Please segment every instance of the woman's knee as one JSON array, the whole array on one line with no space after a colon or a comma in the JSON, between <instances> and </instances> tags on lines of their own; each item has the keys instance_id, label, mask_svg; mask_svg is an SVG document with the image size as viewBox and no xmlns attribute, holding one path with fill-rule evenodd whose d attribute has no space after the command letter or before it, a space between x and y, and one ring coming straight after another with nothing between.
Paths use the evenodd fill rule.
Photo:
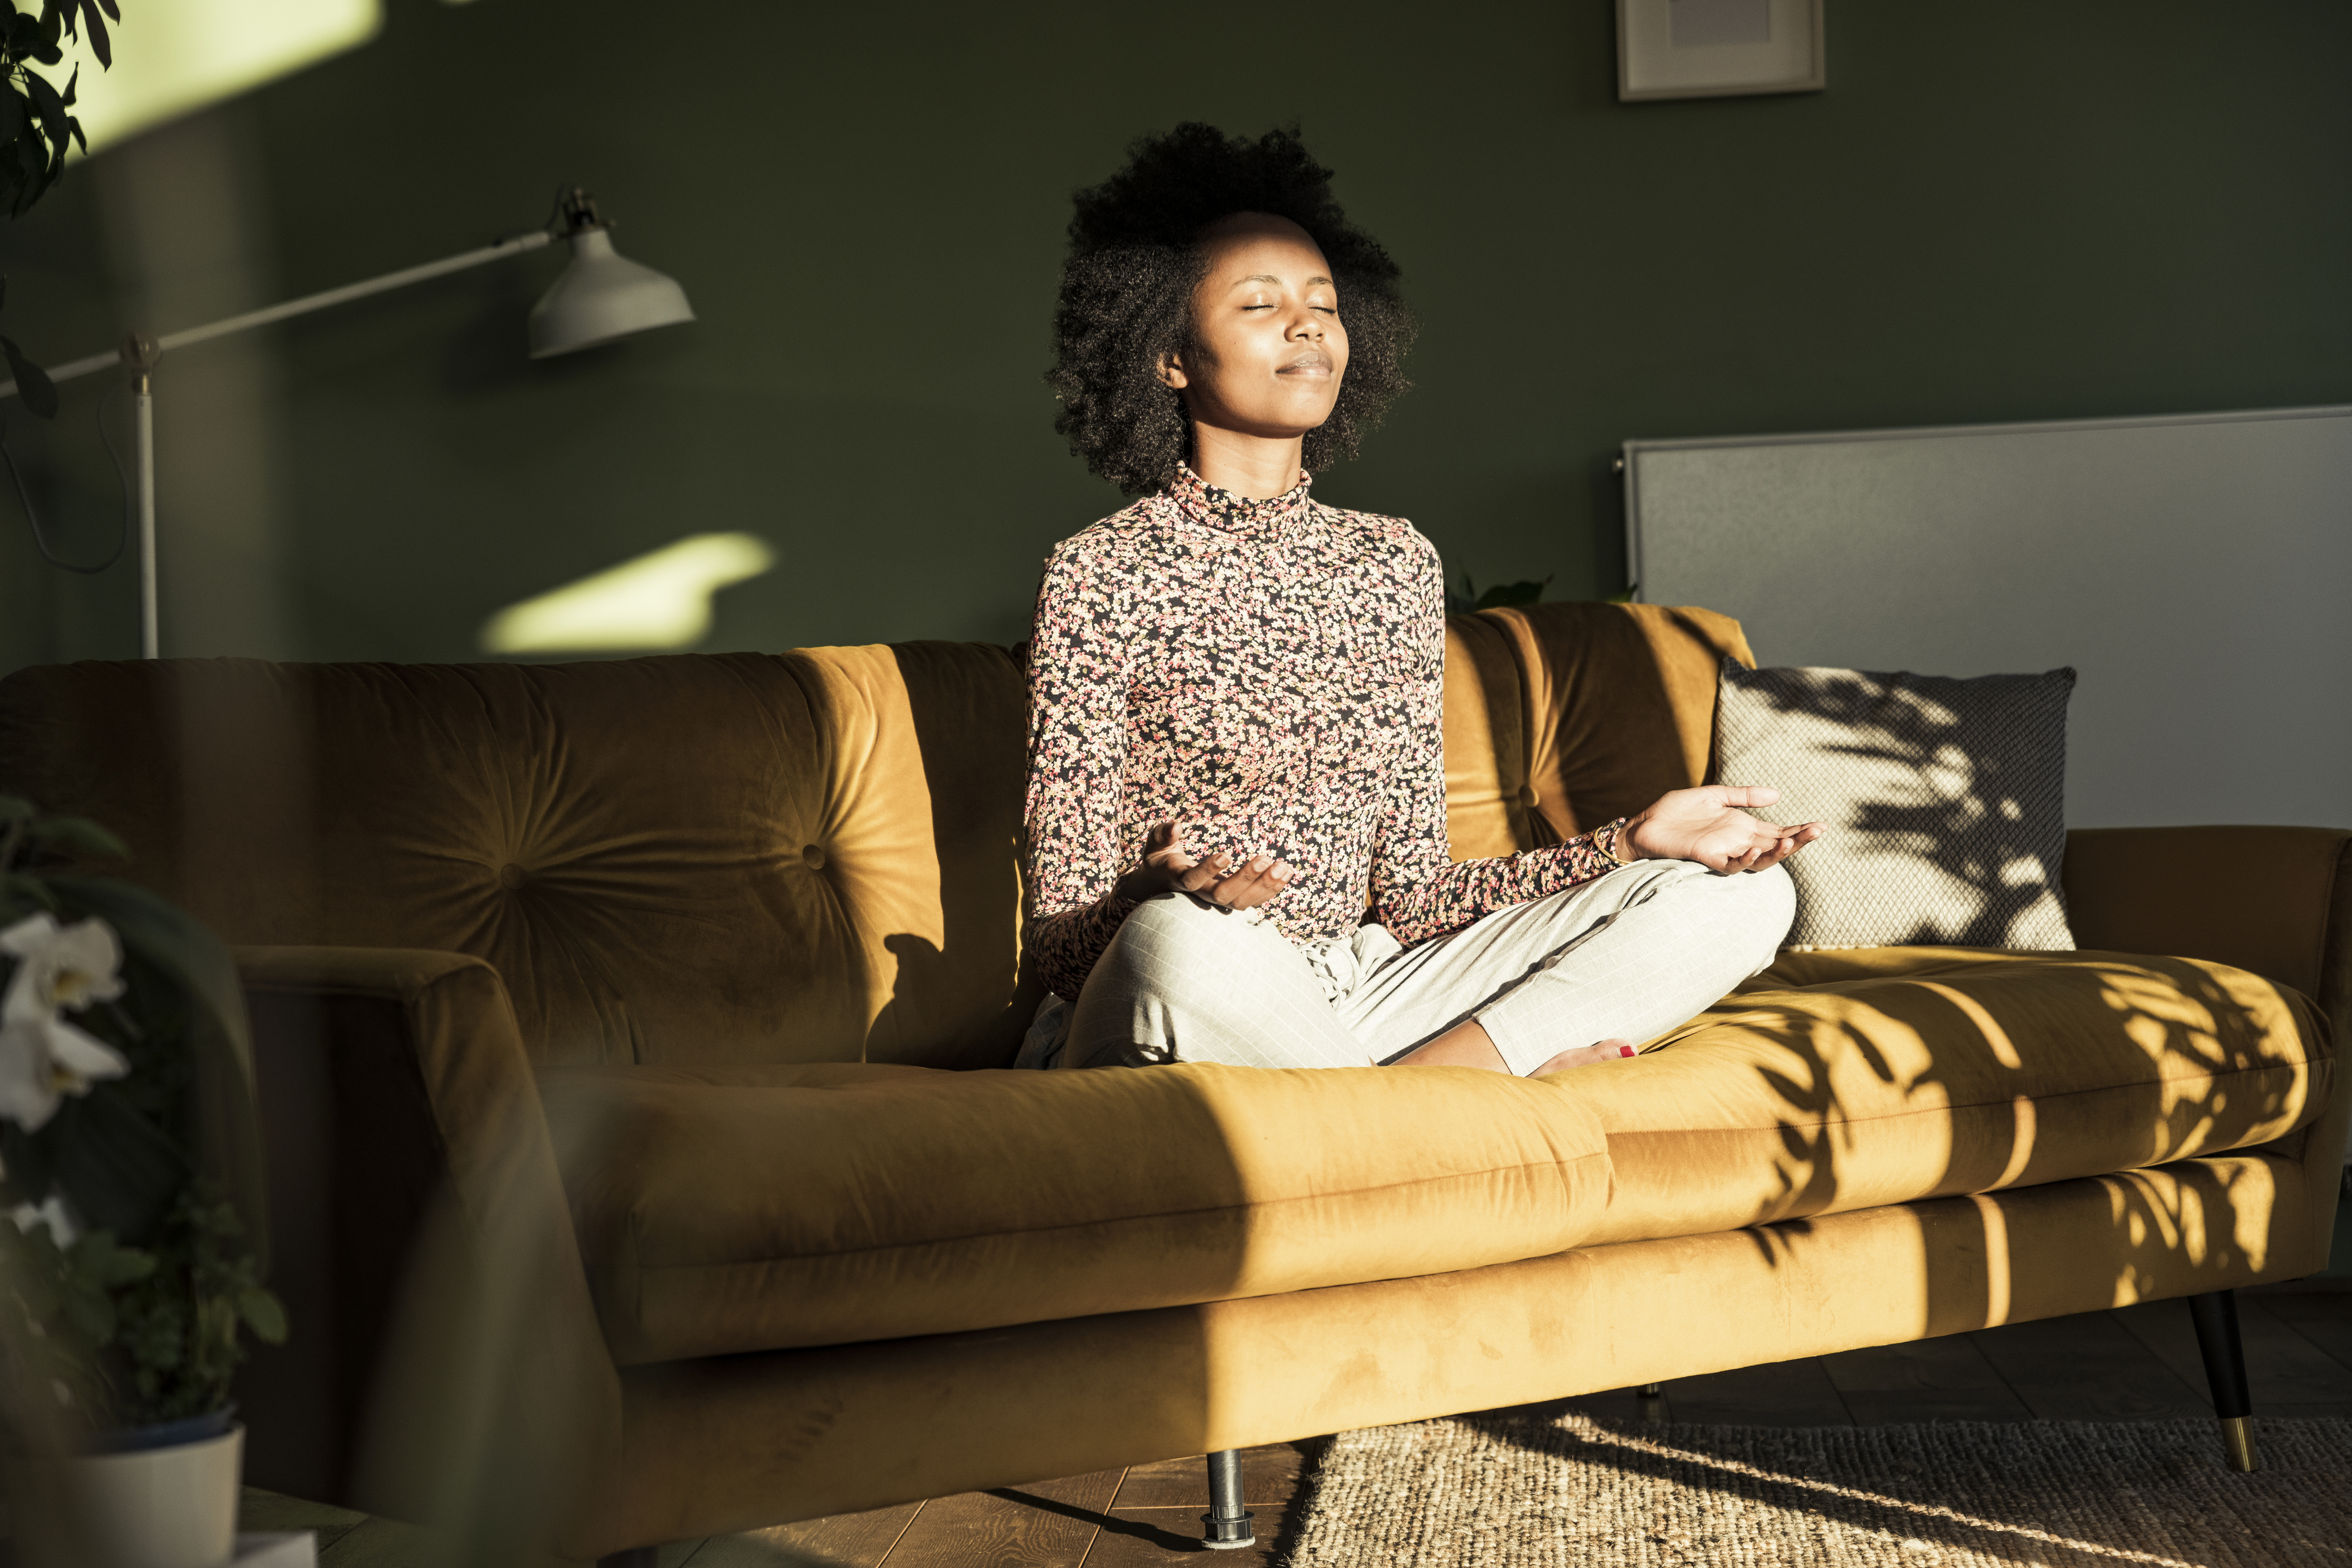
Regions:
<instances>
[{"instance_id":1,"label":"woman's knee","mask_svg":"<svg viewBox=\"0 0 2352 1568\"><path fill-rule=\"evenodd\" d=\"M1759 970L1772 962L1794 919L1795 894L1792 881L1781 866L1726 875L1711 873L1694 863L1683 862L1682 872L1663 883L1659 892L1678 900L1689 900L1693 917L1703 921L1710 942L1746 956Z\"/></svg>"},{"instance_id":2,"label":"woman's knee","mask_svg":"<svg viewBox=\"0 0 2352 1568\"><path fill-rule=\"evenodd\" d=\"M1236 954L1265 936L1253 922L1245 922L1231 911L1210 907L1179 894L1146 900L1127 915L1099 963L1159 986L1181 985L1195 976L1230 977Z\"/></svg>"},{"instance_id":3,"label":"woman's knee","mask_svg":"<svg viewBox=\"0 0 2352 1568\"><path fill-rule=\"evenodd\" d=\"M1777 864L1762 870L1710 879L1721 884L1725 899L1732 907L1742 943L1752 944L1759 968L1771 963L1792 925L1796 910L1796 894L1793 881L1784 867Z\"/></svg>"}]
</instances>

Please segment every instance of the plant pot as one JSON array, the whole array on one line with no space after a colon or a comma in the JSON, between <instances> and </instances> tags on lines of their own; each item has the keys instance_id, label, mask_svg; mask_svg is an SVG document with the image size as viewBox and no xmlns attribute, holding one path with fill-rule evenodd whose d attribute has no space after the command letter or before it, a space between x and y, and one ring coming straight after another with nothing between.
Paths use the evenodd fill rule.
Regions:
<instances>
[{"instance_id":1,"label":"plant pot","mask_svg":"<svg viewBox=\"0 0 2352 1568\"><path fill-rule=\"evenodd\" d=\"M244 1428L226 1410L214 1416L110 1435L100 1445L105 1449L69 1459L68 1472L78 1511L102 1568L222 1568L233 1556L240 1488Z\"/></svg>"}]
</instances>

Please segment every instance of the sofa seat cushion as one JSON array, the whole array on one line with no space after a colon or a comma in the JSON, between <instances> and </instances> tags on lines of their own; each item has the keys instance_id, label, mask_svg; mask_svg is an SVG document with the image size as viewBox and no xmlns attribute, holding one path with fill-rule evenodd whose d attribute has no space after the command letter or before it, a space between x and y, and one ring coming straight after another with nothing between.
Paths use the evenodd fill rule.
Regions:
<instances>
[{"instance_id":1,"label":"sofa seat cushion","mask_svg":"<svg viewBox=\"0 0 2352 1568\"><path fill-rule=\"evenodd\" d=\"M1562 1079L1539 1083L1468 1069L1258 1071L1204 1065L1086 1072L948 1071L877 1063L709 1068L550 1067L540 1078L582 1249L610 1346L622 1364L979 1329L1447 1271L1555 1252L1584 1241L1608 1204L1608 1160L1601 1129Z\"/></svg>"},{"instance_id":2,"label":"sofa seat cushion","mask_svg":"<svg viewBox=\"0 0 2352 1568\"><path fill-rule=\"evenodd\" d=\"M2219 963L2096 952L2046 955L1946 946L1790 953L1733 996L1620 1068L1567 1074L1607 1132L1616 1192L1592 1242L1696 1235L1781 1219L2100 1175L2264 1144L2292 1134L2328 1103L2334 1058L2324 1021L2301 994Z\"/></svg>"}]
</instances>

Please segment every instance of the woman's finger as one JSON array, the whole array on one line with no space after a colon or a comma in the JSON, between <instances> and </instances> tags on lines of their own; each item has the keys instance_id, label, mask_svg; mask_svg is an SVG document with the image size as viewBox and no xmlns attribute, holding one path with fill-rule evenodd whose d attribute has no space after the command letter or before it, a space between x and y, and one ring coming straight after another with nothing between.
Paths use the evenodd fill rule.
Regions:
<instances>
[{"instance_id":1,"label":"woman's finger","mask_svg":"<svg viewBox=\"0 0 2352 1568\"><path fill-rule=\"evenodd\" d=\"M1182 891L1196 893L1213 886L1222 879L1232 857L1224 852L1217 852L1200 862L1188 862L1177 884Z\"/></svg>"},{"instance_id":2,"label":"woman's finger","mask_svg":"<svg viewBox=\"0 0 2352 1568\"><path fill-rule=\"evenodd\" d=\"M1245 862L1241 868L1219 883L1212 895L1219 903L1234 908L1254 908L1271 901L1286 887L1293 874L1292 867L1270 855L1261 854Z\"/></svg>"},{"instance_id":3,"label":"woman's finger","mask_svg":"<svg viewBox=\"0 0 2352 1568\"><path fill-rule=\"evenodd\" d=\"M1255 896L1262 880L1274 863L1271 856L1261 854L1250 858L1219 883L1213 895L1216 901L1233 907L1251 907L1263 900Z\"/></svg>"}]
</instances>

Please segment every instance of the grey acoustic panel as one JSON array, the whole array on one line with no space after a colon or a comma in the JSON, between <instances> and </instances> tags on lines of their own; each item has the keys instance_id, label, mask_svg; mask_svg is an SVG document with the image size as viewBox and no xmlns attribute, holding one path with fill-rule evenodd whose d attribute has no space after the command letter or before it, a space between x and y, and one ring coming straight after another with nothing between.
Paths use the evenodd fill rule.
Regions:
<instances>
[{"instance_id":1,"label":"grey acoustic panel","mask_svg":"<svg viewBox=\"0 0 2352 1568\"><path fill-rule=\"evenodd\" d=\"M2074 826L2231 822L2352 827L2352 407L2181 417L1626 444L1628 548L1643 601L1706 606L1740 618L1760 664L1834 666L1956 676L2076 667L2067 762L2067 818Z\"/></svg>"}]
</instances>

